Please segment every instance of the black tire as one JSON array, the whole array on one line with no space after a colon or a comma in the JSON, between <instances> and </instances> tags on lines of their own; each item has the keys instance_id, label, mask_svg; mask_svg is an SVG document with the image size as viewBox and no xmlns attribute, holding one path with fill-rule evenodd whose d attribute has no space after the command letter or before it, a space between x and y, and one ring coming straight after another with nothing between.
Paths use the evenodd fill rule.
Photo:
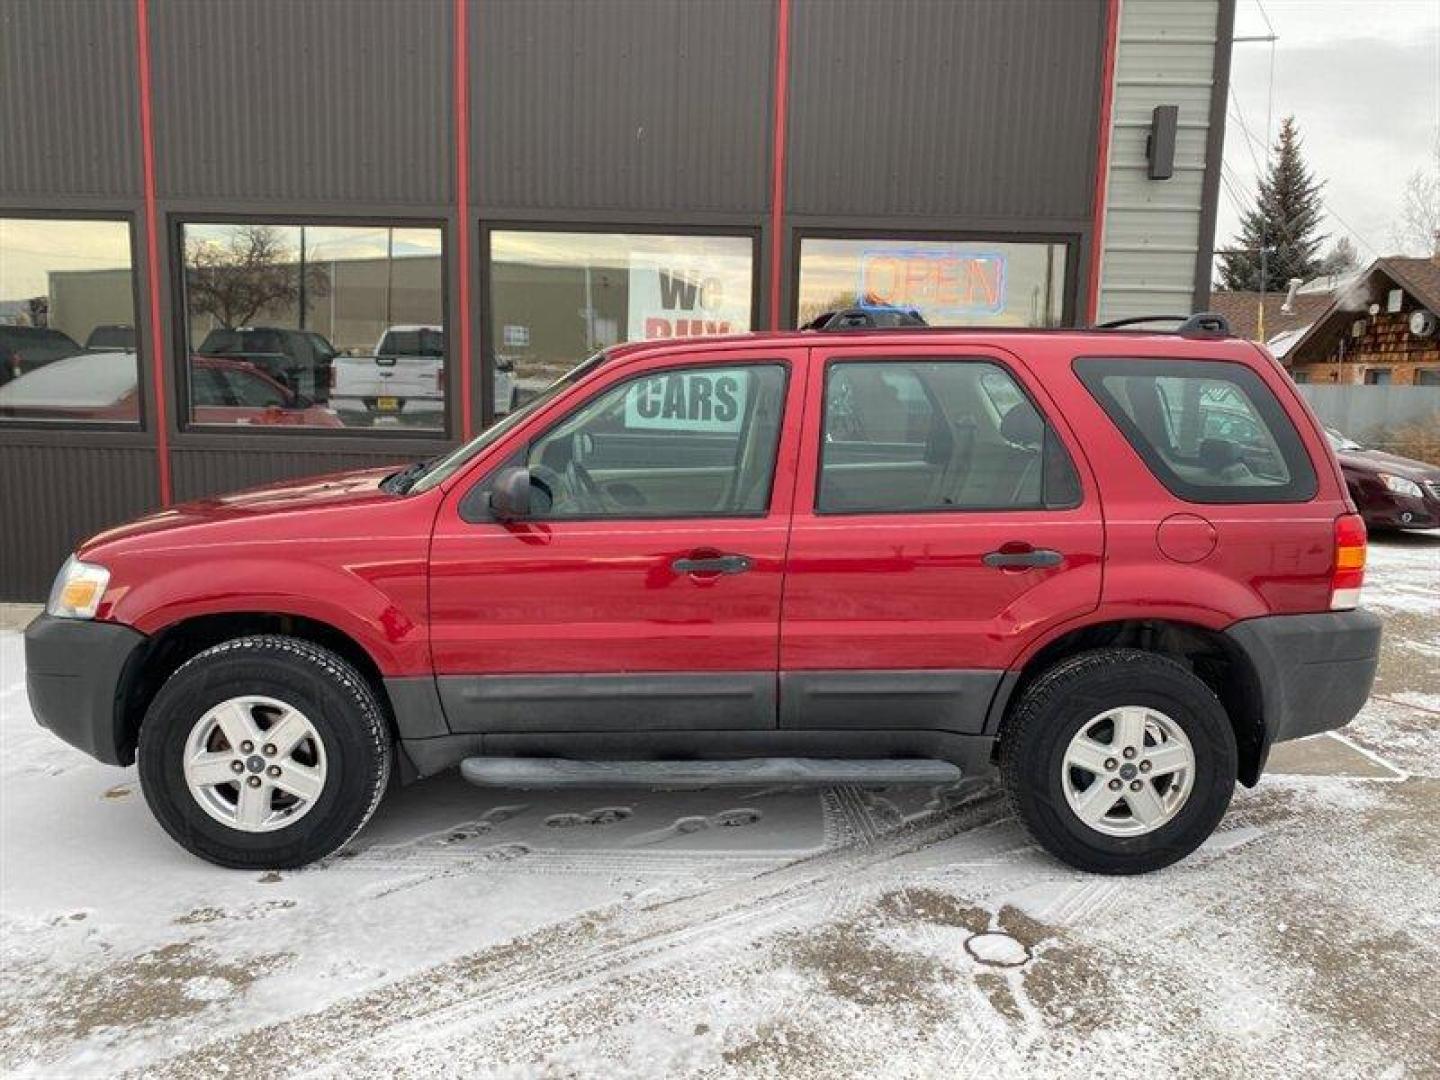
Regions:
<instances>
[{"instance_id":1,"label":"black tire","mask_svg":"<svg viewBox=\"0 0 1440 1080\"><path fill-rule=\"evenodd\" d=\"M1190 854L1212 834L1228 807L1237 777L1238 757L1233 729L1220 701L1207 685L1171 658L1138 650L1114 648L1090 651L1068 658L1042 674L1025 692L1007 719L999 744L999 767L1012 807L1035 839L1051 854L1080 870L1106 874L1136 874L1162 868ZM1148 834L1115 837L1085 824L1069 805L1063 788L1065 753L1076 733L1105 711L1132 704L1161 711L1183 730L1195 755L1195 775L1192 790L1172 819Z\"/></svg>"},{"instance_id":2,"label":"black tire","mask_svg":"<svg viewBox=\"0 0 1440 1080\"><path fill-rule=\"evenodd\" d=\"M203 651L179 668L157 693L141 725L137 758L143 793L154 815L171 837L190 852L217 865L241 869L284 869L302 866L334 852L355 835L375 811L388 783L393 746L386 718L368 681L350 664L330 650L300 639L275 634L236 638ZM324 786L306 813L290 824L271 832L246 832L218 821L203 809L186 783L183 765L185 745L196 722L217 704L241 695L264 695L288 703L304 714L323 743L327 766Z\"/></svg>"}]
</instances>

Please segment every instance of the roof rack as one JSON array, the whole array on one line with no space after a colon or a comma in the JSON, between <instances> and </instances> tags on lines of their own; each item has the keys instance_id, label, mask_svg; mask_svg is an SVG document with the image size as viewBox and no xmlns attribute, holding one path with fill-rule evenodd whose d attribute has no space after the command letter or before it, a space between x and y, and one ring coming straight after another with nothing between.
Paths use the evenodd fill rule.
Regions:
<instances>
[{"instance_id":1,"label":"roof rack","mask_svg":"<svg viewBox=\"0 0 1440 1080\"><path fill-rule=\"evenodd\" d=\"M1222 315L1214 312L1202 312L1189 315L1151 315L1112 320L1094 325L1096 329L1123 329L1156 322L1174 322L1178 324L1171 332L1183 337L1212 339L1225 338L1234 336L1228 320Z\"/></svg>"},{"instance_id":2,"label":"roof rack","mask_svg":"<svg viewBox=\"0 0 1440 1080\"><path fill-rule=\"evenodd\" d=\"M928 325L917 310L886 306L856 307L822 313L799 329L833 332L860 329L923 327Z\"/></svg>"},{"instance_id":3,"label":"roof rack","mask_svg":"<svg viewBox=\"0 0 1440 1080\"><path fill-rule=\"evenodd\" d=\"M930 327L918 310L897 307L876 305L855 307L823 312L799 328L803 331L838 332L865 330L925 328L939 330L980 329L960 326ZM1152 332L1162 332L1193 339L1223 339L1235 336L1226 317L1213 311L1187 315L1162 314L1128 317L1095 324L1092 330L1109 330L1146 329ZM997 329L1034 331L1043 328L985 327L989 330ZM1163 329L1145 324L1174 324Z\"/></svg>"}]
</instances>

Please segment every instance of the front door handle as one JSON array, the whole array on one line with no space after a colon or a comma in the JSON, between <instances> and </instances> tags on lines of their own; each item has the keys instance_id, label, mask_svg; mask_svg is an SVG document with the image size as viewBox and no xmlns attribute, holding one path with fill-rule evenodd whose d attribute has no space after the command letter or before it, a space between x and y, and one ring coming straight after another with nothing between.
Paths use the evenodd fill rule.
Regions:
<instances>
[{"instance_id":1,"label":"front door handle","mask_svg":"<svg viewBox=\"0 0 1440 1080\"><path fill-rule=\"evenodd\" d=\"M707 557L684 557L675 559L671 565L675 573L694 574L736 574L743 573L751 569L752 562L747 556L736 554L727 554Z\"/></svg>"},{"instance_id":2,"label":"front door handle","mask_svg":"<svg viewBox=\"0 0 1440 1080\"><path fill-rule=\"evenodd\" d=\"M1063 556L1060 552L1050 549L1032 549L1026 550L999 550L986 553L982 558L983 563L988 567L1004 569L1045 568L1059 566L1063 561Z\"/></svg>"}]
</instances>

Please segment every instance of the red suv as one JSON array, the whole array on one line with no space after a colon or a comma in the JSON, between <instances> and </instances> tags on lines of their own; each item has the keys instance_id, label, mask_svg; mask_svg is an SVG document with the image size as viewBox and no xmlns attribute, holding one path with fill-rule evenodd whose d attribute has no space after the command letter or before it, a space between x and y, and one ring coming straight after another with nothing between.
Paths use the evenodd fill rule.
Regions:
<instances>
[{"instance_id":1,"label":"red suv","mask_svg":"<svg viewBox=\"0 0 1440 1080\"><path fill-rule=\"evenodd\" d=\"M1366 538L1322 429L1268 353L1193 319L1178 332L929 330L810 331L624 345L601 352L470 443L433 462L311 479L178 506L94 537L61 570L47 609L26 631L29 695L39 722L106 763L138 763L145 796L165 830L194 854L229 867L295 867L337 850L368 820L395 769L405 781L457 765L475 781L716 783L735 778L942 779L997 763L1019 816L1045 848L1076 867L1117 874L1152 870L1185 856L1216 828L1237 782L1256 784L1272 744L1345 725L1366 701L1378 658L1380 621L1358 608ZM1244 442L1217 436L1212 414L1248 420Z\"/></svg>"}]
</instances>

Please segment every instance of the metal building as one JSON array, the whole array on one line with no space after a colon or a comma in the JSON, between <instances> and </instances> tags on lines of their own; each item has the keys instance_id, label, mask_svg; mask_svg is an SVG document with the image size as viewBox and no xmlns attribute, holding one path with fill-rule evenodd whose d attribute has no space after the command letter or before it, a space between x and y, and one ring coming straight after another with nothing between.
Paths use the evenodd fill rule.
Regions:
<instances>
[{"instance_id":1,"label":"metal building","mask_svg":"<svg viewBox=\"0 0 1440 1080\"><path fill-rule=\"evenodd\" d=\"M788 326L838 303L916 308L931 322L1046 325L1203 308L1208 295L1234 0L874 0L341 0L320 5L281 0L6 0L0 25L0 599L39 599L68 550L85 535L148 510L278 478L431 456L471 435L591 350L625 338Z\"/></svg>"}]
</instances>

